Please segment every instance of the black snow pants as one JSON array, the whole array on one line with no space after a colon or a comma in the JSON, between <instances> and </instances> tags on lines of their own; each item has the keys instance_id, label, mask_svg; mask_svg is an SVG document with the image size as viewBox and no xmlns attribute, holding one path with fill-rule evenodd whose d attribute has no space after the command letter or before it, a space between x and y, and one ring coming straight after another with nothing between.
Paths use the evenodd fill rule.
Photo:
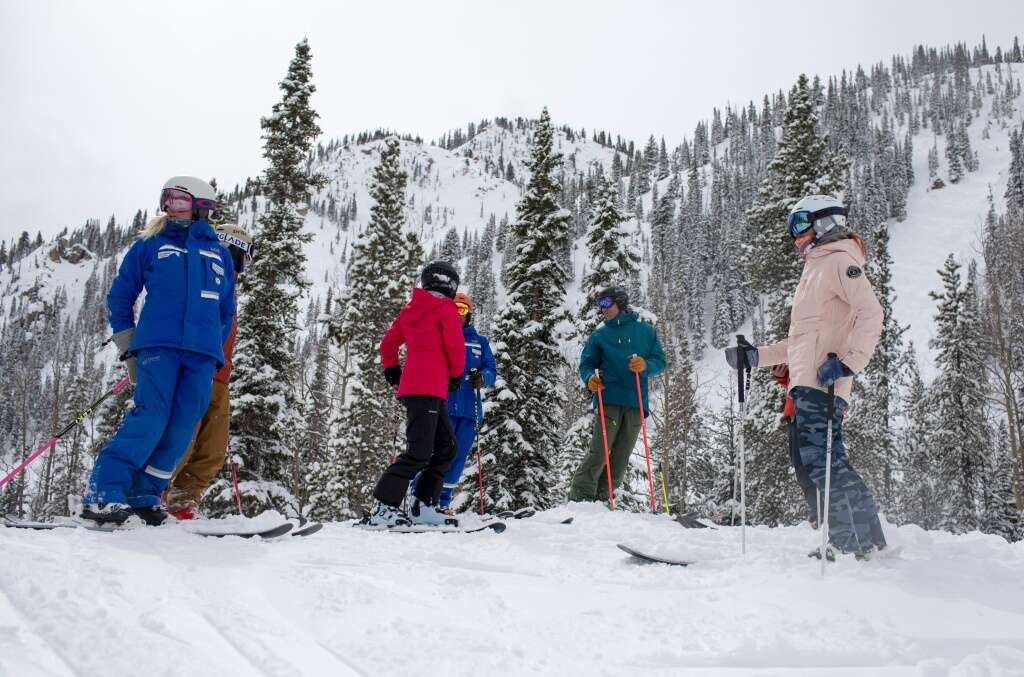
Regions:
<instances>
[{"instance_id":1,"label":"black snow pants","mask_svg":"<svg viewBox=\"0 0 1024 677\"><path fill-rule=\"evenodd\" d=\"M387 469L381 477L374 491L374 497L382 503L395 507L399 506L405 498L411 480L420 473L413 495L422 502L436 505L443 483L443 479L457 453L457 446L446 403L443 399L427 395L404 395L401 400L407 411L406 429L407 449Z\"/></svg>"}]
</instances>

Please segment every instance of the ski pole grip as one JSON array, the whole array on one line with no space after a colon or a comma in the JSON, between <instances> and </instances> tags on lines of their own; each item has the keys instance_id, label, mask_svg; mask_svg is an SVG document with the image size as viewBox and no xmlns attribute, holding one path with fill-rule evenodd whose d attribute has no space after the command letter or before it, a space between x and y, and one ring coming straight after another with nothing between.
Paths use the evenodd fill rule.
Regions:
<instances>
[{"instance_id":1,"label":"ski pole grip","mask_svg":"<svg viewBox=\"0 0 1024 677\"><path fill-rule=\"evenodd\" d=\"M829 426L832 424L834 414L835 392L835 386L833 381L828 387L827 392L828 396L827 407L827 414ZM827 354L828 359L837 359L837 354L831 352Z\"/></svg>"},{"instance_id":2,"label":"ski pole grip","mask_svg":"<svg viewBox=\"0 0 1024 677\"><path fill-rule=\"evenodd\" d=\"M745 392L744 371L749 369L746 358L746 353L744 347L747 343L743 335L736 335L737 347L736 355L737 357L737 386L738 400L741 404L745 402Z\"/></svg>"}]
</instances>

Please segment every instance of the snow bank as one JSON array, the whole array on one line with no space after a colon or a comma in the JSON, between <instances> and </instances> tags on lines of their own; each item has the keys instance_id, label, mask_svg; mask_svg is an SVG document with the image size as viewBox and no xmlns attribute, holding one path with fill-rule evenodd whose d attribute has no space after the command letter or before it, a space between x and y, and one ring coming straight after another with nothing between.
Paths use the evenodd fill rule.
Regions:
<instances>
[{"instance_id":1,"label":"snow bank","mask_svg":"<svg viewBox=\"0 0 1024 677\"><path fill-rule=\"evenodd\" d=\"M805 557L819 537L807 527L748 529L748 554L740 557L738 529L686 530L663 516L609 513L599 506L575 504L510 524L507 532L460 535L371 533L334 523L313 537L262 542L204 539L172 529L147 529L109 534L66 530L47 532L0 529L5 574L0 581L0 675L136 675L143 671L169 675L624 675L1004 675L1024 672L1024 546L981 534L958 536L911 527L887 529L895 554L866 563L842 559L821 580L818 562ZM698 560L688 568L638 564L614 546L619 542ZM556 523L570 511L577 517L571 526Z\"/></svg>"}]
</instances>

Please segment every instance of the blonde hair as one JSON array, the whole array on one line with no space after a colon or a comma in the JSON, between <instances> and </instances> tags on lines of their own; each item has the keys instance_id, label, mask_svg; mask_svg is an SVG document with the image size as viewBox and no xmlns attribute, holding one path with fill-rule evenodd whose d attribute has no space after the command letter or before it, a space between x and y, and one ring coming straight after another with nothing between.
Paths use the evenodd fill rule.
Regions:
<instances>
[{"instance_id":1,"label":"blonde hair","mask_svg":"<svg viewBox=\"0 0 1024 677\"><path fill-rule=\"evenodd\" d=\"M139 239L149 239L158 235L163 231L169 218L168 214L160 214L151 218L139 235Z\"/></svg>"}]
</instances>

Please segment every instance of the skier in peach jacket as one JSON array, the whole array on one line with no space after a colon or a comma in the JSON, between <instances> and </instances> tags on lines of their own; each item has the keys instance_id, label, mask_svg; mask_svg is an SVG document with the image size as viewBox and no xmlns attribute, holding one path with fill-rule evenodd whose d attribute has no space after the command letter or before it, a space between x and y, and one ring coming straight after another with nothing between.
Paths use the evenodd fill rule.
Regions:
<instances>
[{"instance_id":1,"label":"skier in peach jacket","mask_svg":"<svg viewBox=\"0 0 1024 677\"><path fill-rule=\"evenodd\" d=\"M886 547L872 494L848 460L842 437L842 416L849 403L854 375L864 369L873 355L882 328L883 311L864 273L865 251L862 240L846 227L847 208L835 197L816 195L803 198L791 211L787 225L797 251L806 260L794 298L788 337L778 343L756 347L747 344L725 350L727 359L735 369L738 349L744 351L748 364L756 367L789 366L789 394L794 400L800 456L821 496L825 496L826 463L827 387L835 385L829 525L830 547L865 558L873 549Z\"/></svg>"}]
</instances>

